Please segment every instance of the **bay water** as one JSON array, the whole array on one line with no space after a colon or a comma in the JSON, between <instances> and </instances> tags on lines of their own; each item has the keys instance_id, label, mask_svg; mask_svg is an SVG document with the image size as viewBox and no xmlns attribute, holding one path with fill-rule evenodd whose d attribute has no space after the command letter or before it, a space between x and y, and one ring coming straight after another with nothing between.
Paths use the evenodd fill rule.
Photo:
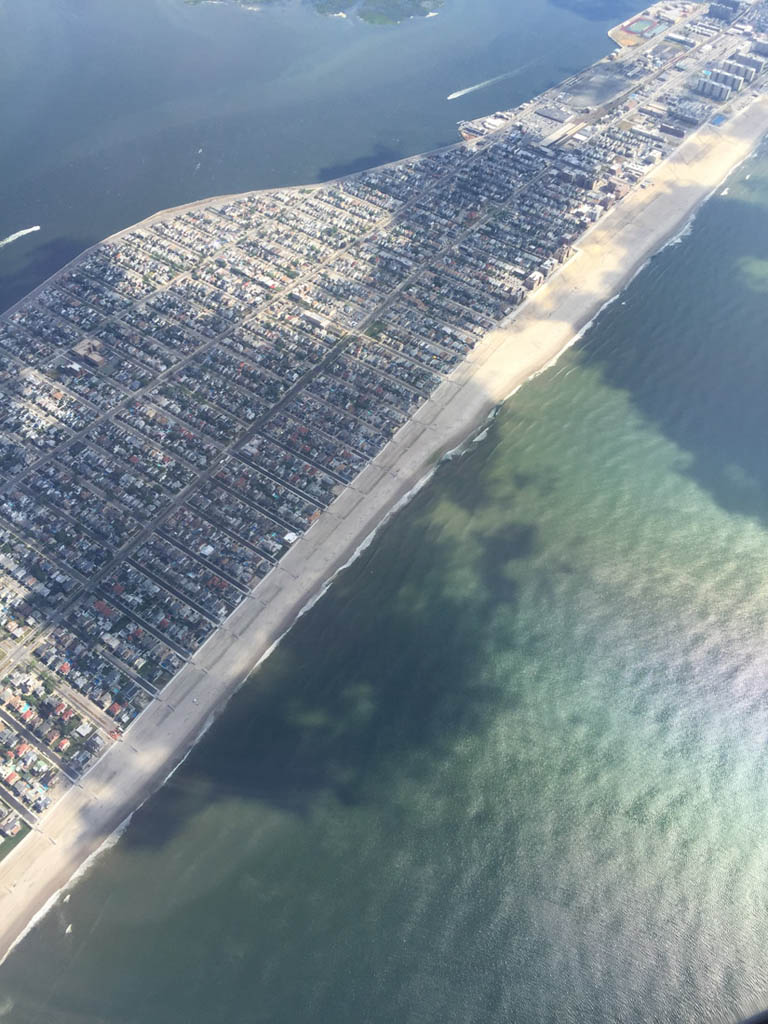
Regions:
<instances>
[{"instance_id":1,"label":"bay water","mask_svg":"<svg viewBox=\"0 0 768 1024\"><path fill-rule=\"evenodd\" d=\"M516 105L611 51L607 29L635 6L633 0L450 0L435 17L373 27L353 18L322 17L304 0L272 0L255 12L230 2L190 4L177 0L0 0L0 240L38 224L41 230L0 248L0 311L5 309L90 245L162 209L211 196L321 180L459 141L455 121ZM510 77L450 101L447 96L500 75Z\"/></svg>"},{"instance_id":2,"label":"bay water","mask_svg":"<svg viewBox=\"0 0 768 1024\"><path fill-rule=\"evenodd\" d=\"M138 812L122 837L0 967L0 1017L16 1024L386 1024L463 1024L736 1021L768 1004L768 652L768 402L768 155L764 151L737 170L727 191L704 206L687 236L658 255L561 360L506 402L483 439L437 470L434 477L297 625L162 790Z\"/></svg>"},{"instance_id":3,"label":"bay water","mask_svg":"<svg viewBox=\"0 0 768 1024\"><path fill-rule=\"evenodd\" d=\"M768 741L768 436L766 307L768 303L768 154L744 163L723 195L703 207L690 234L658 255L568 354L506 402L484 439L445 465L297 625L168 783L135 817L122 838L23 942L0 970L0 1002L13 1024L251 1022L286 1024L580 1022L735 1021L767 1002Z\"/></svg>"}]
</instances>

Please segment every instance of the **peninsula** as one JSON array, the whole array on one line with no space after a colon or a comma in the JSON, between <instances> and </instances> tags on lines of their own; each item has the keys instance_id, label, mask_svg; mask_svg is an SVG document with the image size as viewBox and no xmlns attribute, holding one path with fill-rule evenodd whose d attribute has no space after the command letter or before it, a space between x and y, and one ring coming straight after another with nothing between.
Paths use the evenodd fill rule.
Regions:
<instances>
[{"instance_id":1,"label":"peninsula","mask_svg":"<svg viewBox=\"0 0 768 1024\"><path fill-rule=\"evenodd\" d=\"M463 124L458 145L317 186L226 196L162 213L88 250L0 318L0 466L0 838L0 956L115 829L166 777L228 698L372 531L499 402L556 356L768 132L768 1L742 8L736 1L719 4L662 3L615 30L622 49L522 107Z\"/></svg>"}]
</instances>

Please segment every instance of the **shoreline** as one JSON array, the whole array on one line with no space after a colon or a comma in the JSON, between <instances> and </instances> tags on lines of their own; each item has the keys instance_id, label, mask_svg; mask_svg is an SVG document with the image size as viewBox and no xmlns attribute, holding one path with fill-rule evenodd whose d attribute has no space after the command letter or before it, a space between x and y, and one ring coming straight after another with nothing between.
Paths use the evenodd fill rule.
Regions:
<instances>
[{"instance_id":1,"label":"shoreline","mask_svg":"<svg viewBox=\"0 0 768 1024\"><path fill-rule=\"evenodd\" d=\"M223 204L254 194L305 192L316 191L338 182L364 176L373 169L403 166L419 161L432 153L443 153L466 146L464 140L425 152L415 154L343 176L307 184L267 188L239 193L226 193L194 200L157 211L126 227L120 229L88 246L39 284L15 302L0 311L0 316L6 318L39 294L44 289L53 284L69 270L73 269L91 253L108 243L115 242L136 230L150 226L154 223L193 210L207 208L214 204Z\"/></svg>"},{"instance_id":2,"label":"shoreline","mask_svg":"<svg viewBox=\"0 0 768 1024\"><path fill-rule=\"evenodd\" d=\"M768 130L768 97L755 100L717 129L709 123L690 136L674 153L584 235L574 256L533 293L503 326L488 333L378 455L345 490L201 648L125 735L79 783L68 790L29 836L0 863L0 963L55 902L74 877L81 877L98 854L117 839L137 809L174 773L232 696L298 620L326 591L335 577L361 553L390 519L431 478L441 457L462 447L493 410L527 381L545 370L582 337L606 305L615 300L652 257L682 233L701 206L754 150Z\"/></svg>"}]
</instances>

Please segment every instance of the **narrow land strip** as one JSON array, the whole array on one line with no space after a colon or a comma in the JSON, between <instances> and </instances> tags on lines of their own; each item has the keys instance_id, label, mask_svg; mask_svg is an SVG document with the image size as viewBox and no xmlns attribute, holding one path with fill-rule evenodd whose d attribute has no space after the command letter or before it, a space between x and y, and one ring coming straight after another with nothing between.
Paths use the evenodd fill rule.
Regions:
<instances>
[{"instance_id":1,"label":"narrow land strip","mask_svg":"<svg viewBox=\"0 0 768 1024\"><path fill-rule=\"evenodd\" d=\"M721 128L704 126L649 176L647 185L628 196L586 236L575 256L527 301L506 327L490 332L467 359L422 407L211 638L123 739L112 748L82 782L68 791L45 817L42 826L0 864L0 956L5 954L34 917L121 822L160 785L201 733L213 712L218 712L309 603L393 509L429 472L436 458L461 442L495 405L560 354L609 299L618 293L649 257L680 230L695 209L754 148L768 129L768 98L760 98Z\"/></svg>"}]
</instances>

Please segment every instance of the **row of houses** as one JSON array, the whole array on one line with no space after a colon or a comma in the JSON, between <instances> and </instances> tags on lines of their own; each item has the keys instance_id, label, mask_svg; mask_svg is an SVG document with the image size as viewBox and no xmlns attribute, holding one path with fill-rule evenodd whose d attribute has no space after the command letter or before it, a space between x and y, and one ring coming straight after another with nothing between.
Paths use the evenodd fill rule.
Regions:
<instances>
[{"instance_id":1,"label":"row of houses","mask_svg":"<svg viewBox=\"0 0 768 1024\"><path fill-rule=\"evenodd\" d=\"M454 370L488 331L506 321L572 254L583 234L680 141L660 128L660 119L693 127L704 116L690 90L691 71L666 50L644 49L623 71L633 90L585 113L562 87L517 111L500 112L492 129L463 144L312 188L265 191L159 216L95 248L0 320L4 369L0 376L0 630L0 652L7 659L0 708L6 736L2 785L36 812L46 806L60 773L78 776L121 736L191 657Z\"/></svg>"}]
</instances>

